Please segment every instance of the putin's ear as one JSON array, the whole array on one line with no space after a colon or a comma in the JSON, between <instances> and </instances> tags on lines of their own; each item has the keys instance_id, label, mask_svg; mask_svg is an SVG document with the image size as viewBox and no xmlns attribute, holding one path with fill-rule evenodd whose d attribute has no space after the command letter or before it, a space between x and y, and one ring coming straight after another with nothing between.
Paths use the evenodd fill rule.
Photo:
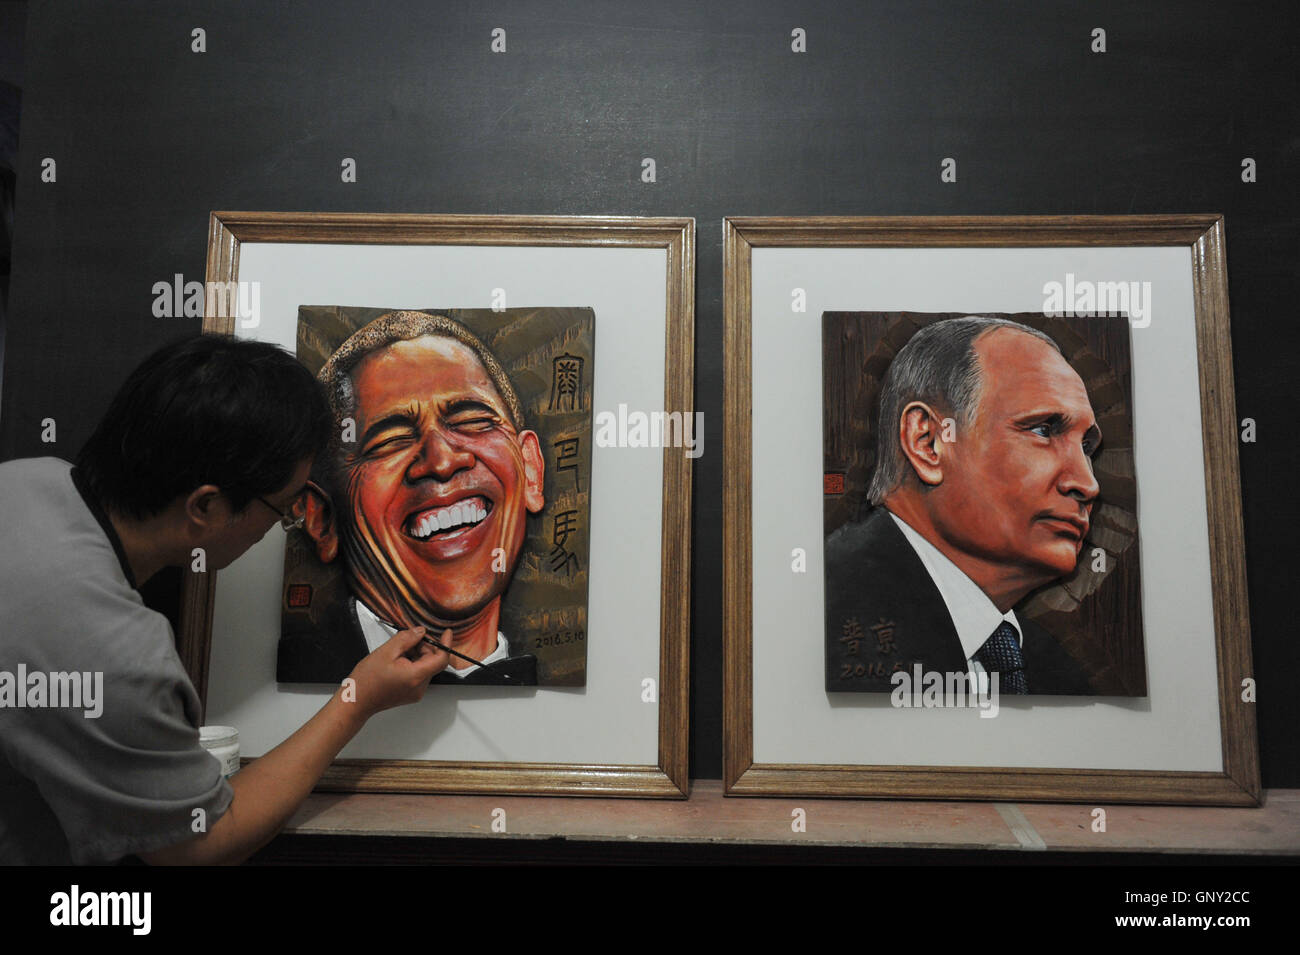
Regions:
<instances>
[{"instance_id":1,"label":"putin's ear","mask_svg":"<svg viewBox=\"0 0 1300 955\"><path fill-rule=\"evenodd\" d=\"M305 517L303 528L315 543L318 556L323 563L331 563L338 554L338 530L335 510L330 495L319 485L312 481L308 481L303 492L293 504L294 517Z\"/></svg>"},{"instance_id":2,"label":"putin's ear","mask_svg":"<svg viewBox=\"0 0 1300 955\"><path fill-rule=\"evenodd\" d=\"M544 492L544 459L540 449L539 439L535 432L528 430L519 433L519 442L523 460L525 476L525 506L530 513L539 513L545 505Z\"/></svg>"},{"instance_id":3,"label":"putin's ear","mask_svg":"<svg viewBox=\"0 0 1300 955\"><path fill-rule=\"evenodd\" d=\"M901 448L912 469L922 483L928 486L936 486L942 483L943 473L944 442L947 435L943 434L944 422L925 402L915 401L905 406L900 417L899 428L899 437Z\"/></svg>"}]
</instances>

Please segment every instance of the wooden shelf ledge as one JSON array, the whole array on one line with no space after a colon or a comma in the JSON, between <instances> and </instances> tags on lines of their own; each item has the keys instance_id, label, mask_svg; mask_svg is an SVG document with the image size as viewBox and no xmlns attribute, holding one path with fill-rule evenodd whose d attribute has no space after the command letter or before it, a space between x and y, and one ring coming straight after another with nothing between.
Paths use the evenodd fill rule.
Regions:
<instances>
[{"instance_id":1,"label":"wooden shelf ledge","mask_svg":"<svg viewBox=\"0 0 1300 955\"><path fill-rule=\"evenodd\" d=\"M1300 790L1268 790L1260 808L1218 808L1116 805L1112 806L780 798L725 798L718 780L697 780L687 801L582 798L315 793L307 799L277 840L263 853L273 862L277 843L319 842L319 837L354 837L391 845L395 839L414 846L414 840L553 841L602 845L611 857L638 844L783 848L788 847L888 850L937 850L1205 855L1277 857L1300 856ZM1105 809L1105 831L1094 831L1095 808ZM803 809L804 831L794 831L795 809ZM504 831L494 831L493 822L504 813Z\"/></svg>"}]
</instances>

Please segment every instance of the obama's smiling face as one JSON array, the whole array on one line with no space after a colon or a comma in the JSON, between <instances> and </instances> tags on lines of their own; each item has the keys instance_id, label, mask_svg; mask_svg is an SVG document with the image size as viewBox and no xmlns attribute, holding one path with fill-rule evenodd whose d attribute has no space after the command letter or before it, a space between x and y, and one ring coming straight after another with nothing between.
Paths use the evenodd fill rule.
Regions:
<instances>
[{"instance_id":1,"label":"obama's smiling face","mask_svg":"<svg viewBox=\"0 0 1300 955\"><path fill-rule=\"evenodd\" d=\"M516 430L503 399L472 348L450 337L427 335L390 344L366 355L351 370L356 439L340 462L337 522L353 592L377 614L400 626L449 626L475 618L498 601L509 580L525 536L526 514L542 510L544 464L536 433Z\"/></svg>"}]
</instances>

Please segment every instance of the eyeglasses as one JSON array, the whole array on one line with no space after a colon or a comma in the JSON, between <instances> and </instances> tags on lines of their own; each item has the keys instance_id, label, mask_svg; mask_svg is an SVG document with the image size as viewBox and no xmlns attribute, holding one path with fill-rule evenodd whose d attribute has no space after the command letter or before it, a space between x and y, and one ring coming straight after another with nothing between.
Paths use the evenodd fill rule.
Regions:
<instances>
[{"instance_id":1,"label":"eyeglasses","mask_svg":"<svg viewBox=\"0 0 1300 955\"><path fill-rule=\"evenodd\" d=\"M259 496L255 498L274 511L280 518L280 526L287 532L293 530L302 528L305 523L305 516L295 518L290 514L282 511L263 498Z\"/></svg>"}]
</instances>

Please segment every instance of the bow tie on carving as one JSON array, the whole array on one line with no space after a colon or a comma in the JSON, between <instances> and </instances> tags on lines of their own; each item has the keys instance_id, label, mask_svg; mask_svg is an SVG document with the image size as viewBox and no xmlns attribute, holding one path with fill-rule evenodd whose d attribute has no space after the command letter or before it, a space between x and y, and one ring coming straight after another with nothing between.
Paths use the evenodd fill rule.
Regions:
<instances>
[{"instance_id":1,"label":"bow tie on carving","mask_svg":"<svg viewBox=\"0 0 1300 955\"><path fill-rule=\"evenodd\" d=\"M1029 690L1024 660L1016 628L1004 620L973 657L990 673L999 672L1000 692L1014 694L1028 694Z\"/></svg>"}]
</instances>

